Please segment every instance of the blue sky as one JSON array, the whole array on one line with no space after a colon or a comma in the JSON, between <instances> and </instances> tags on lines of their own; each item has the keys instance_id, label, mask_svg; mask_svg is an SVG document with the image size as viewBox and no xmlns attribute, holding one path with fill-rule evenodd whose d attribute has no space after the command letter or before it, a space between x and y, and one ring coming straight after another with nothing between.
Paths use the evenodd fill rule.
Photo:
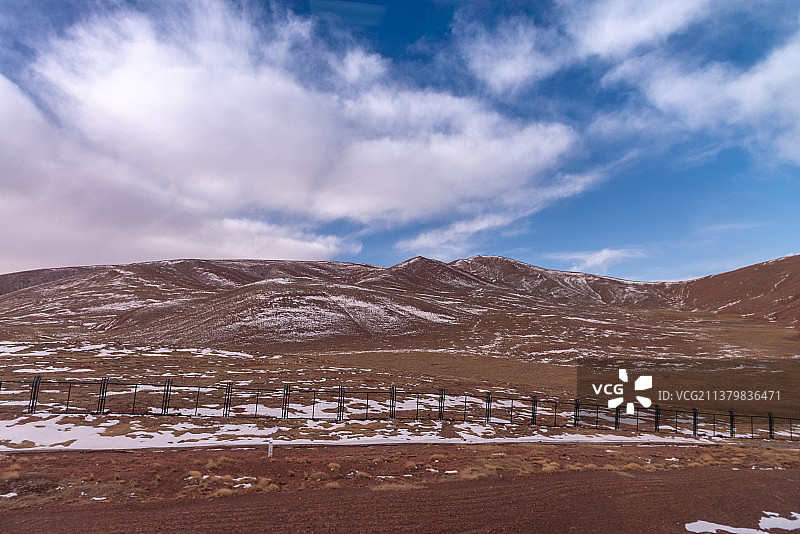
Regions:
<instances>
[{"instance_id":1,"label":"blue sky","mask_svg":"<svg viewBox=\"0 0 800 534\"><path fill-rule=\"evenodd\" d=\"M348 2L325 0L280 2L176 1L63 2L38 0L0 3L0 211L7 222L0 234L0 272L52 266L143 261L181 257L333 259L390 265L419 254L448 261L477 254L503 255L548 268L577 270L639 280L670 280L697 277L800 252L800 4L793 1L734 2L713 0L502 2Z\"/></svg>"}]
</instances>

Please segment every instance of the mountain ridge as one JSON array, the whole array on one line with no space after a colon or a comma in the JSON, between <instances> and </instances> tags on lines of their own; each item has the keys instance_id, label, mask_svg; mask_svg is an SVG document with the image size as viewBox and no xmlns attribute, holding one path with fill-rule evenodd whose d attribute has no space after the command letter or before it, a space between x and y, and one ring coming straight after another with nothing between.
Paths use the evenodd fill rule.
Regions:
<instances>
[{"instance_id":1,"label":"mountain ridge","mask_svg":"<svg viewBox=\"0 0 800 534\"><path fill-rule=\"evenodd\" d=\"M500 256L475 256L446 263L418 256L389 267L334 261L256 260L170 260L122 265L56 268L0 275L0 338L99 338L130 343L160 342L177 344L267 346L371 346L427 339L444 344L449 339L477 339L486 347L501 338L521 348L546 330L554 343L567 342L577 335L596 348L608 343L600 338L618 339L611 347L627 347L627 336L657 315L679 313L683 325L673 331L687 331L702 313L795 327L800 321L800 256L789 256L698 279L681 282L639 282L583 273L545 269Z\"/></svg>"}]
</instances>

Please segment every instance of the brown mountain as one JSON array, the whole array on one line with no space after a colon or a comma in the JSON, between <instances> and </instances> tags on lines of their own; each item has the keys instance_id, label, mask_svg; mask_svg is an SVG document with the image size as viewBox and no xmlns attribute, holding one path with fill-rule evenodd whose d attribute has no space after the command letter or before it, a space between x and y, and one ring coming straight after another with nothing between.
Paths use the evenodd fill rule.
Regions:
<instances>
[{"instance_id":1,"label":"brown mountain","mask_svg":"<svg viewBox=\"0 0 800 534\"><path fill-rule=\"evenodd\" d=\"M789 325L797 325L800 319L800 255L795 255L750 266L725 273L670 285L671 293L683 307L712 311L718 313L761 318Z\"/></svg>"},{"instance_id":2,"label":"brown mountain","mask_svg":"<svg viewBox=\"0 0 800 534\"><path fill-rule=\"evenodd\" d=\"M587 274L544 269L502 257L478 256L448 263L417 257L388 268L330 261L178 260L123 265L47 269L0 275L0 339L60 339L193 346L257 347L267 350L299 350L408 347L564 359L580 355L667 354L743 355L753 353L800 354L796 331L800 316L800 256L783 258L708 277L682 282L635 282ZM777 342L762 343L767 331Z\"/></svg>"}]
</instances>

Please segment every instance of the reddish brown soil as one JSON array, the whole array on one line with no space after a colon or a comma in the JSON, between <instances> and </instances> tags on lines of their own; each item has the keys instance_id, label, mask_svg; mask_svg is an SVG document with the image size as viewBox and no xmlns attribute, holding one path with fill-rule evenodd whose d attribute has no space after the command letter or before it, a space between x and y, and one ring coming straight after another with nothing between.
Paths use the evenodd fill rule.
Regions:
<instances>
[{"instance_id":1,"label":"reddish brown soil","mask_svg":"<svg viewBox=\"0 0 800 534\"><path fill-rule=\"evenodd\" d=\"M684 524L702 520L755 529L764 510L780 513L800 512L800 453L797 449L735 446L679 446L539 445L487 446L418 445L357 447L351 446L276 448L273 459L266 458L266 449L112 452L25 453L5 455L0 461L0 494L16 491L20 496L0 500L0 532L153 532L158 531L249 532L331 531L336 532L685 532ZM240 477L252 477L252 488L235 487Z\"/></svg>"},{"instance_id":2,"label":"reddish brown soil","mask_svg":"<svg viewBox=\"0 0 800 534\"><path fill-rule=\"evenodd\" d=\"M697 470L630 474L604 471L503 477L487 480L445 482L418 490L374 492L362 487L299 493L251 494L219 500L175 500L115 505L100 503L70 507L65 505L3 514L3 531L55 532L178 531L294 532L299 531L366 532L683 532L685 524L700 519L729 525L755 527L763 509L787 514L800 508L800 472L732 472L705 468Z\"/></svg>"}]
</instances>

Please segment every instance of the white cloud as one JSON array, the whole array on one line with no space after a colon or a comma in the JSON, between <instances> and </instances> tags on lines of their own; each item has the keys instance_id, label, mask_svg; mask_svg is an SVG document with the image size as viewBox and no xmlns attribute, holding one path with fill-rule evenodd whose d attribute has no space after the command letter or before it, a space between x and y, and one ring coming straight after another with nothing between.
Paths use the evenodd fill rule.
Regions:
<instances>
[{"instance_id":1,"label":"white cloud","mask_svg":"<svg viewBox=\"0 0 800 534\"><path fill-rule=\"evenodd\" d=\"M93 263L117 263L175 257L264 257L324 259L343 252L359 252L359 244L345 238L311 232L297 226L269 224L243 217L235 218L205 205L190 203L187 198L140 180L141 174L113 157L92 151L77 139L53 128L15 85L0 75L0 123L14 128L0 128L0 157L4 170L1 182L0 209L7 221L6 231L0 233L0 273L36 267Z\"/></svg>"},{"instance_id":2,"label":"white cloud","mask_svg":"<svg viewBox=\"0 0 800 534\"><path fill-rule=\"evenodd\" d=\"M636 54L640 48L651 49L660 45L670 36L687 28L690 24L702 20L711 14L711 0L651 0L632 2L625 0L609 0L597 2L587 2L580 0L562 0L558 5L559 23L546 27L536 24L534 20L521 17L501 19L490 30L480 21L470 20L468 13L457 16L454 28L459 48L471 73L496 93L512 92L550 76L591 56L598 56L618 61Z\"/></svg>"},{"instance_id":3,"label":"white cloud","mask_svg":"<svg viewBox=\"0 0 800 534\"><path fill-rule=\"evenodd\" d=\"M693 67L656 55L652 55L624 62L609 76L608 80L624 80L640 88L651 104L667 115L673 117L690 130L706 129L715 132L720 138L733 137L741 144L795 163L800 162L800 101L796 94L800 81L800 31L787 42L774 50L765 58L748 69L739 69L725 63L713 63L700 67Z\"/></svg>"},{"instance_id":4,"label":"white cloud","mask_svg":"<svg viewBox=\"0 0 800 534\"><path fill-rule=\"evenodd\" d=\"M411 238L403 239L394 244L396 249L415 255L425 255L439 259L453 259L473 252L494 233L510 226L524 218L543 209L559 199L580 194L604 179L605 175L600 172L572 175L561 174L551 178L548 184L510 190L498 193L497 202L507 207L503 213L489 213L457 221L441 227L425 231Z\"/></svg>"},{"instance_id":5,"label":"white cloud","mask_svg":"<svg viewBox=\"0 0 800 534\"><path fill-rule=\"evenodd\" d=\"M735 232L753 229L765 226L767 225L764 223L736 222L726 223L707 225L700 228L698 232L705 234L714 234L731 232Z\"/></svg>"},{"instance_id":6,"label":"white cloud","mask_svg":"<svg viewBox=\"0 0 800 534\"><path fill-rule=\"evenodd\" d=\"M223 2L187 3L180 16L157 21L128 11L115 11L78 24L39 50L29 91L49 107L45 116L18 87L3 77L0 82L2 125L0 155L2 202L19 219L21 228L0 238L5 255L0 270L69 263L124 261L183 255L207 257L288 257L323 258L358 250L359 244L346 236L325 235L313 229L339 218L384 227L494 208L501 211L519 201L509 191L522 190L533 201L543 202L575 193L548 173L573 146L576 133L561 123L517 122L472 98L400 86L388 75L389 61L357 46L336 53L314 38L311 21L282 14L261 28Z\"/></svg>"},{"instance_id":7,"label":"white cloud","mask_svg":"<svg viewBox=\"0 0 800 534\"><path fill-rule=\"evenodd\" d=\"M53 54L39 64L40 75L67 94L71 102L57 111L96 145L139 168L146 179L172 187L196 202L230 210L241 208L242 199L262 209L280 211L327 220L342 217L367 222L378 220L402 221L447 211L467 199L490 199L498 190L527 183L571 147L573 133L561 124L517 124L469 99L430 91L398 89L387 79L385 84L372 83L384 71L383 61L360 50L350 50L341 61L324 49L319 55L330 59L335 82L352 85L344 95L305 87L291 71L269 59L252 64L252 51L261 48L261 41L227 42L227 34L195 35L187 50L156 34L146 20L126 21L96 42L103 30L79 30L71 40L59 43ZM290 33L306 47L316 46L312 39L300 31ZM98 48L106 57L98 62Z\"/></svg>"},{"instance_id":8,"label":"white cloud","mask_svg":"<svg viewBox=\"0 0 800 534\"><path fill-rule=\"evenodd\" d=\"M474 235L507 226L513 222L515 218L504 215L484 215L470 220L457 221L445 227L424 232L412 238L399 241L396 245L397 250L417 255L425 255L444 260L451 260L465 255L474 245Z\"/></svg>"},{"instance_id":9,"label":"white cloud","mask_svg":"<svg viewBox=\"0 0 800 534\"><path fill-rule=\"evenodd\" d=\"M633 258L643 258L647 256L644 251L635 248L615 249L604 248L600 250L580 252L563 252L547 254L545 257L562 261L573 262L569 269L573 271L588 272L595 274L605 274L610 266L625 260Z\"/></svg>"},{"instance_id":10,"label":"white cloud","mask_svg":"<svg viewBox=\"0 0 800 534\"><path fill-rule=\"evenodd\" d=\"M584 56L597 55L605 57L618 58L628 56L640 46L658 44L674 33L683 29L693 22L710 15L710 0L642 0L634 2L623 0L609 0L599 2L566 1L562 2L562 7L568 13L566 27L576 42L580 54Z\"/></svg>"},{"instance_id":11,"label":"white cloud","mask_svg":"<svg viewBox=\"0 0 800 534\"><path fill-rule=\"evenodd\" d=\"M373 81L379 79L386 71L386 62L383 58L376 54L369 54L362 50L357 49L347 52L343 59L337 62L336 68L342 78L350 84L356 84Z\"/></svg>"},{"instance_id":12,"label":"white cloud","mask_svg":"<svg viewBox=\"0 0 800 534\"><path fill-rule=\"evenodd\" d=\"M562 68L571 58L571 44L554 30L536 26L533 21L522 19L509 19L498 22L495 30L491 31L480 25L473 23L457 26L461 51L471 72L494 92L501 93L515 90L527 84L548 77Z\"/></svg>"}]
</instances>

